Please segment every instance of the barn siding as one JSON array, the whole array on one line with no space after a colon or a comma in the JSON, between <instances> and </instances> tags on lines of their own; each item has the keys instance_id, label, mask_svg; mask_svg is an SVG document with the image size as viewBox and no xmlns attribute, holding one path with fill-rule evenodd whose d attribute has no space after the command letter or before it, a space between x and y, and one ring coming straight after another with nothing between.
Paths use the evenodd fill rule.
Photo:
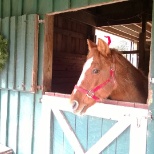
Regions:
<instances>
[{"instance_id":1,"label":"barn siding","mask_svg":"<svg viewBox=\"0 0 154 154\"><path fill-rule=\"evenodd\" d=\"M44 14L51 12L70 9L93 5L105 2L112 2L112 0L85 0L85 1L71 0L64 1L50 0L0 0L0 18L1 18L5 18L5 22L3 24L1 19L0 20L0 30L8 39L9 37L11 51L9 61L8 71L4 71L1 76L1 80L0 85L5 86L0 91L0 142L7 145L12 148L16 154L39 154L38 147L40 138L39 125L41 114L41 109L40 99L43 93L32 94L28 92L24 92L11 90L6 89L7 85L9 89L13 89L15 83L15 78L14 74L16 69L15 64L15 59L14 55L16 51L16 45L17 34L15 31L16 29L18 16L25 14L38 13L43 18ZM116 147L117 154L127 154L129 138L128 137L129 129L113 143L112 147L108 147L105 153L112 154ZM39 56L38 79L39 86L42 82L42 63L43 43L44 25L40 25L39 39ZM153 154L154 152L153 142L154 136L154 122L149 120L147 150L147 154ZM114 123L105 120L87 118L88 120L92 125L88 126L83 126L89 128L89 134L92 129L91 128L96 124L90 121L97 121L97 125L99 125L98 130L103 127L102 132L103 134L105 130L105 124L108 127ZM58 132L59 126L56 127L56 119L53 126L57 129L55 129L55 135L60 134L61 138L59 142L64 141L64 149L70 149L69 153L73 153L68 143L60 129ZM72 125L75 129L75 116L68 113L65 113ZM153 70L154 64L154 46L152 46L151 59L151 70ZM94 136L90 136L87 145L82 145L89 147L93 144L91 140ZM150 109L154 112L154 103L150 105ZM57 147L58 142L54 142L52 147ZM153 84L151 84L151 90L154 90ZM151 71L151 76L154 76L153 71ZM97 134L96 139L102 134ZM152 94L152 100L154 100L154 96ZM122 142L124 146L119 146ZM9 24L9 16L11 19ZM153 30L152 34L154 34L154 26ZM4 31L1 31L2 27ZM103 122L104 126L101 125ZM154 17L154 11L153 14Z\"/></svg>"},{"instance_id":2,"label":"barn siding","mask_svg":"<svg viewBox=\"0 0 154 154\"><path fill-rule=\"evenodd\" d=\"M1 27L0 32L8 41L9 58L3 70L0 74L0 88L16 90L27 91L31 91L33 84L32 75L33 77L33 68L34 56L36 56L34 53L34 49L35 43L34 45L35 31L35 22L37 15L26 15L15 17L4 17L6 18L0 20Z\"/></svg>"},{"instance_id":3,"label":"barn siding","mask_svg":"<svg viewBox=\"0 0 154 154\"><path fill-rule=\"evenodd\" d=\"M39 124L41 114L41 108L40 97L41 97L40 93L36 94L32 94L28 93L15 91L1 90L0 93L1 100L0 107L0 143L8 146L11 147L16 154L27 154L38 153L37 148L38 150L39 134L40 134L39 129L40 125Z\"/></svg>"},{"instance_id":4,"label":"barn siding","mask_svg":"<svg viewBox=\"0 0 154 154\"><path fill-rule=\"evenodd\" d=\"M115 0L83 0L85 1L79 0L81 1L75 0L64 0L66 1L60 0L43 0L45 1L39 0L1 0L0 3L0 18L2 18L12 16L17 16L25 14L37 14L41 15L44 14L58 11L62 11L71 9L78 8L86 6L94 5L98 5L102 3L109 3L113 1L115 2ZM117 2L122 0L116 0Z\"/></svg>"}]
</instances>

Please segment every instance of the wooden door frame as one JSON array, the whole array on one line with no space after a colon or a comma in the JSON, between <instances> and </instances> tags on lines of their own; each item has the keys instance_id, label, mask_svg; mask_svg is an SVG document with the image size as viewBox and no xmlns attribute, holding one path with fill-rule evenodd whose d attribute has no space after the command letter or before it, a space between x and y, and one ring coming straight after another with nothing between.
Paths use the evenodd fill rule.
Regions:
<instances>
[{"instance_id":1,"label":"wooden door frame","mask_svg":"<svg viewBox=\"0 0 154 154\"><path fill-rule=\"evenodd\" d=\"M47 15L45 16L44 33L44 42L43 59L43 65L42 82L42 92L44 93L48 91L49 93L51 90L52 73L53 54L53 46L54 24L54 15Z\"/></svg>"}]
</instances>

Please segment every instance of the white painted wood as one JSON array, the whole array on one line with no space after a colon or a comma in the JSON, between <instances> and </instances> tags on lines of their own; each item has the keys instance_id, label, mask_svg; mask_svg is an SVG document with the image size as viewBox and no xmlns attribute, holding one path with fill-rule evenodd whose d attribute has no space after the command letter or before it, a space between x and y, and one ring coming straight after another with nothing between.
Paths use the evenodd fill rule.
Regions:
<instances>
[{"instance_id":1,"label":"white painted wood","mask_svg":"<svg viewBox=\"0 0 154 154\"><path fill-rule=\"evenodd\" d=\"M107 104L100 103L96 103L96 104L89 108L85 114L86 115L88 115L106 119L109 119L118 121L113 127L109 129L109 130L100 140L88 150L85 154L95 154L99 153L104 149L116 138L127 128L130 126L130 149L129 154L145 154L146 150L146 142L147 120L149 116L149 112L147 109L143 109L130 107L119 106ZM42 114L44 121L42 120L45 131L49 131L50 130L45 128L46 127L50 127L49 123L44 125L44 122L46 118L48 119L49 114L48 112L52 110L57 119L65 134L73 148L75 152L80 154L84 154L84 151L72 129L65 118L65 116L59 110L67 111L72 112L71 106L68 98L63 98L61 97L44 95L42 99L42 105L46 107L43 108ZM42 145L48 148L50 146L48 145ZM45 154L48 154L48 150L46 150ZM49 135L50 134L46 133L45 136ZM47 112L48 113L43 113L43 112Z\"/></svg>"},{"instance_id":2,"label":"white painted wood","mask_svg":"<svg viewBox=\"0 0 154 154\"><path fill-rule=\"evenodd\" d=\"M71 127L67 121L65 117L62 112L56 109L54 109L52 110L61 127L67 138L72 147L77 154L84 154L84 151L75 134Z\"/></svg>"},{"instance_id":3,"label":"white painted wood","mask_svg":"<svg viewBox=\"0 0 154 154\"><path fill-rule=\"evenodd\" d=\"M51 127L51 108L47 108L49 107L45 104L47 103L42 103L42 108L41 119L39 131L40 131L40 139L39 143L40 145L38 147L38 152L36 153L40 154L38 153L43 154L48 154L52 153L50 151L52 150L50 146L51 146L51 132L50 134L51 130L50 131Z\"/></svg>"},{"instance_id":4,"label":"white painted wood","mask_svg":"<svg viewBox=\"0 0 154 154\"><path fill-rule=\"evenodd\" d=\"M108 130L109 131L105 133L107 134L103 134L105 135L99 140L98 141L98 142L89 149L85 154L98 154L102 151L115 139L127 128L129 127L131 123L130 124L130 119L128 118L123 118L122 120L118 120L120 121L118 122Z\"/></svg>"},{"instance_id":5,"label":"white painted wood","mask_svg":"<svg viewBox=\"0 0 154 154\"><path fill-rule=\"evenodd\" d=\"M148 110L146 109L142 109L130 107L120 106L113 105L100 103L96 103L86 111L85 115L95 116L96 117L108 119L115 120L117 121L123 117L123 116L127 117L148 117ZM44 95L42 101L43 102L50 108L56 108L60 110L72 112L71 106L68 98L63 98L54 96L50 96Z\"/></svg>"},{"instance_id":6,"label":"white painted wood","mask_svg":"<svg viewBox=\"0 0 154 154\"><path fill-rule=\"evenodd\" d=\"M146 143L147 127L147 119L143 117L139 118L141 119L132 119L130 133L130 149L129 154L146 154Z\"/></svg>"}]
</instances>

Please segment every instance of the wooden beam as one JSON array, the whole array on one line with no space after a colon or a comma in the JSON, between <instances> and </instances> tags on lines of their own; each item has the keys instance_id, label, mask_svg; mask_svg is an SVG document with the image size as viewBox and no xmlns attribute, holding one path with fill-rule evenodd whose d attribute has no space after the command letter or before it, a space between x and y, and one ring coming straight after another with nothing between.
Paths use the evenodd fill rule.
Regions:
<instances>
[{"instance_id":1,"label":"wooden beam","mask_svg":"<svg viewBox=\"0 0 154 154\"><path fill-rule=\"evenodd\" d=\"M53 41L54 25L54 16L52 16L46 15L45 18L45 27L44 44L43 61L43 74L42 81L43 79L42 88L43 93L47 91L51 91L52 74L52 70L53 54Z\"/></svg>"},{"instance_id":2,"label":"wooden beam","mask_svg":"<svg viewBox=\"0 0 154 154\"><path fill-rule=\"evenodd\" d=\"M81 11L83 10L76 12L70 12L62 14L59 15L66 18L70 18L72 20L76 20L81 22L92 26L96 26L97 19L97 15L96 17L95 15L90 13L87 11Z\"/></svg>"},{"instance_id":3,"label":"wooden beam","mask_svg":"<svg viewBox=\"0 0 154 154\"><path fill-rule=\"evenodd\" d=\"M139 36L138 32L137 32L122 25L116 25L111 27L125 33L135 37L139 37Z\"/></svg>"},{"instance_id":4,"label":"wooden beam","mask_svg":"<svg viewBox=\"0 0 154 154\"><path fill-rule=\"evenodd\" d=\"M35 22L34 26L35 26L34 30L35 28L34 33L35 33L34 36L34 50L33 65L32 80L31 90L32 92L36 92L37 90L37 81L38 77L37 79L38 73L38 41L39 27L39 17L37 14L35 17Z\"/></svg>"},{"instance_id":5,"label":"wooden beam","mask_svg":"<svg viewBox=\"0 0 154 154\"><path fill-rule=\"evenodd\" d=\"M110 27L100 27L99 29L103 31L105 31L109 33L114 34L114 35L122 37L133 41L138 41L138 37L135 37L120 31L116 29L113 29L111 25Z\"/></svg>"}]
</instances>

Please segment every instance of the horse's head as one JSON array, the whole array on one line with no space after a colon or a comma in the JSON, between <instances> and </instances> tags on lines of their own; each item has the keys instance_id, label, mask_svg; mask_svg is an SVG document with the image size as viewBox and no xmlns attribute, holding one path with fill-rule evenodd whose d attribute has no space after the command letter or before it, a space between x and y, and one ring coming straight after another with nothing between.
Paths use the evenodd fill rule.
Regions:
<instances>
[{"instance_id":1,"label":"horse's head","mask_svg":"<svg viewBox=\"0 0 154 154\"><path fill-rule=\"evenodd\" d=\"M89 40L87 40L89 51L87 58L87 60L83 66L83 70L77 83L77 85L75 85L74 89L71 95L71 102L72 108L75 114L76 113L83 114L85 111L97 101L101 101L104 97L105 98L109 97L116 85L114 78L114 71L115 67L114 60L110 51L109 47L103 40L99 39L97 45L93 42Z\"/></svg>"}]
</instances>

